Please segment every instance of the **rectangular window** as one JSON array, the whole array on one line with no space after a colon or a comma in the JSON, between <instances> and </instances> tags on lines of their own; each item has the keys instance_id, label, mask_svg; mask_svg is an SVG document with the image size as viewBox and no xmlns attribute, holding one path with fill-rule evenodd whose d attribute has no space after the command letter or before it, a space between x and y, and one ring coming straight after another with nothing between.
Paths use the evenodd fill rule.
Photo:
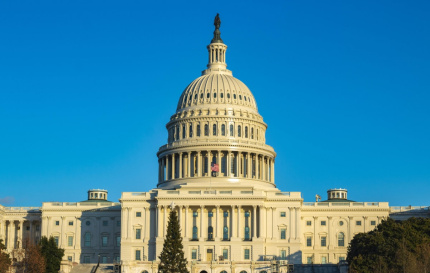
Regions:
<instances>
[{"instance_id":1,"label":"rectangular window","mask_svg":"<svg viewBox=\"0 0 430 273\"><path fill-rule=\"evenodd\" d=\"M280 217L286 217L286 212L280 212Z\"/></svg>"},{"instance_id":2,"label":"rectangular window","mask_svg":"<svg viewBox=\"0 0 430 273\"><path fill-rule=\"evenodd\" d=\"M312 237L311 236L307 236L306 239L306 246L310 247L311 245L312 247Z\"/></svg>"},{"instance_id":3,"label":"rectangular window","mask_svg":"<svg viewBox=\"0 0 430 273\"><path fill-rule=\"evenodd\" d=\"M223 258L226 260L228 260L228 249L223 249Z\"/></svg>"},{"instance_id":4,"label":"rectangular window","mask_svg":"<svg viewBox=\"0 0 430 273\"><path fill-rule=\"evenodd\" d=\"M102 236L102 246L104 246L104 247L108 245L108 236Z\"/></svg>"},{"instance_id":5,"label":"rectangular window","mask_svg":"<svg viewBox=\"0 0 430 273\"><path fill-rule=\"evenodd\" d=\"M135 260L136 260L140 261L141 259L141 251L140 250L136 250L135 253Z\"/></svg>"},{"instance_id":6,"label":"rectangular window","mask_svg":"<svg viewBox=\"0 0 430 273\"><path fill-rule=\"evenodd\" d=\"M281 239L286 239L286 229L281 229Z\"/></svg>"},{"instance_id":7,"label":"rectangular window","mask_svg":"<svg viewBox=\"0 0 430 273\"><path fill-rule=\"evenodd\" d=\"M68 261L72 261L72 256L68 256L67 259Z\"/></svg>"},{"instance_id":8,"label":"rectangular window","mask_svg":"<svg viewBox=\"0 0 430 273\"><path fill-rule=\"evenodd\" d=\"M120 246L121 242L121 238L122 237L118 236L116 238L116 246Z\"/></svg>"},{"instance_id":9,"label":"rectangular window","mask_svg":"<svg viewBox=\"0 0 430 273\"><path fill-rule=\"evenodd\" d=\"M90 263L90 256L84 256L84 261L82 262L86 263Z\"/></svg>"},{"instance_id":10,"label":"rectangular window","mask_svg":"<svg viewBox=\"0 0 430 273\"><path fill-rule=\"evenodd\" d=\"M141 229L136 229L136 237L135 235L136 239L141 239Z\"/></svg>"},{"instance_id":11,"label":"rectangular window","mask_svg":"<svg viewBox=\"0 0 430 273\"><path fill-rule=\"evenodd\" d=\"M102 256L102 260L101 263L106 264L107 262L107 256Z\"/></svg>"},{"instance_id":12,"label":"rectangular window","mask_svg":"<svg viewBox=\"0 0 430 273\"><path fill-rule=\"evenodd\" d=\"M326 237L324 236L322 237L321 238L321 246L324 247L326 246Z\"/></svg>"},{"instance_id":13,"label":"rectangular window","mask_svg":"<svg viewBox=\"0 0 430 273\"><path fill-rule=\"evenodd\" d=\"M136 212L136 217L141 217L141 212Z\"/></svg>"},{"instance_id":14,"label":"rectangular window","mask_svg":"<svg viewBox=\"0 0 430 273\"><path fill-rule=\"evenodd\" d=\"M73 221L69 221L69 226L73 226Z\"/></svg>"},{"instance_id":15,"label":"rectangular window","mask_svg":"<svg viewBox=\"0 0 430 273\"><path fill-rule=\"evenodd\" d=\"M286 252L286 250L281 250L280 254L281 258L281 260L286 260L286 255L287 257Z\"/></svg>"},{"instance_id":16,"label":"rectangular window","mask_svg":"<svg viewBox=\"0 0 430 273\"><path fill-rule=\"evenodd\" d=\"M73 246L73 236L68 236L68 246Z\"/></svg>"},{"instance_id":17,"label":"rectangular window","mask_svg":"<svg viewBox=\"0 0 430 273\"><path fill-rule=\"evenodd\" d=\"M345 259L345 257L339 257L339 262L346 260Z\"/></svg>"},{"instance_id":18,"label":"rectangular window","mask_svg":"<svg viewBox=\"0 0 430 273\"><path fill-rule=\"evenodd\" d=\"M326 264L327 262L327 257L323 256L322 258L321 256L321 262L322 264Z\"/></svg>"},{"instance_id":19,"label":"rectangular window","mask_svg":"<svg viewBox=\"0 0 430 273\"><path fill-rule=\"evenodd\" d=\"M36 231L40 231L40 226L38 225L36 225Z\"/></svg>"},{"instance_id":20,"label":"rectangular window","mask_svg":"<svg viewBox=\"0 0 430 273\"><path fill-rule=\"evenodd\" d=\"M371 225L374 226L376 225L376 221L371 221Z\"/></svg>"},{"instance_id":21,"label":"rectangular window","mask_svg":"<svg viewBox=\"0 0 430 273\"><path fill-rule=\"evenodd\" d=\"M306 225L309 226L313 225L312 224L312 222L310 221L306 221Z\"/></svg>"},{"instance_id":22,"label":"rectangular window","mask_svg":"<svg viewBox=\"0 0 430 273\"><path fill-rule=\"evenodd\" d=\"M191 259L196 260L197 258L197 249L192 249L191 258Z\"/></svg>"},{"instance_id":23,"label":"rectangular window","mask_svg":"<svg viewBox=\"0 0 430 273\"><path fill-rule=\"evenodd\" d=\"M84 241L84 246L86 247L90 247L91 245L91 235L88 231L86 234L85 232Z\"/></svg>"},{"instance_id":24,"label":"rectangular window","mask_svg":"<svg viewBox=\"0 0 430 273\"><path fill-rule=\"evenodd\" d=\"M59 245L59 237L58 236L54 236L54 239L57 246Z\"/></svg>"},{"instance_id":25,"label":"rectangular window","mask_svg":"<svg viewBox=\"0 0 430 273\"><path fill-rule=\"evenodd\" d=\"M356 225L358 226L361 226L361 221L356 221Z\"/></svg>"},{"instance_id":26,"label":"rectangular window","mask_svg":"<svg viewBox=\"0 0 430 273\"><path fill-rule=\"evenodd\" d=\"M59 226L60 221L59 223L59 221L55 221L55 225L58 226Z\"/></svg>"},{"instance_id":27,"label":"rectangular window","mask_svg":"<svg viewBox=\"0 0 430 273\"><path fill-rule=\"evenodd\" d=\"M312 264L312 257L310 256L308 257L307 258L307 264Z\"/></svg>"},{"instance_id":28,"label":"rectangular window","mask_svg":"<svg viewBox=\"0 0 430 273\"><path fill-rule=\"evenodd\" d=\"M101 223L103 223L103 226L108 226L108 222L109 221L105 220Z\"/></svg>"},{"instance_id":29,"label":"rectangular window","mask_svg":"<svg viewBox=\"0 0 430 273\"><path fill-rule=\"evenodd\" d=\"M121 227L121 221L117 221L116 223L117 227Z\"/></svg>"},{"instance_id":30,"label":"rectangular window","mask_svg":"<svg viewBox=\"0 0 430 273\"><path fill-rule=\"evenodd\" d=\"M250 249L244 249L244 258L245 260L249 260L250 258Z\"/></svg>"},{"instance_id":31,"label":"rectangular window","mask_svg":"<svg viewBox=\"0 0 430 273\"><path fill-rule=\"evenodd\" d=\"M321 221L321 226L326 226L326 221Z\"/></svg>"}]
</instances>

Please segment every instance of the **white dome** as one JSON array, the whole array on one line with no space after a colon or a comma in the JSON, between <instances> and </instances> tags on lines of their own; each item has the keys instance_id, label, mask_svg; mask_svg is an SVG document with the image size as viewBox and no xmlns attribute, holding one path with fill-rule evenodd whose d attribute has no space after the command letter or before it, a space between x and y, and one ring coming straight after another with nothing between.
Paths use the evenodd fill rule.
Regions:
<instances>
[{"instance_id":1,"label":"white dome","mask_svg":"<svg viewBox=\"0 0 430 273\"><path fill-rule=\"evenodd\" d=\"M196 79L187 86L180 97L177 108L177 112L185 110L189 110L203 106L208 107L212 107L218 105L223 108L239 107L244 108L251 112L258 112L257 105L253 95L247 86L240 80L228 74L212 72L202 76Z\"/></svg>"}]
</instances>

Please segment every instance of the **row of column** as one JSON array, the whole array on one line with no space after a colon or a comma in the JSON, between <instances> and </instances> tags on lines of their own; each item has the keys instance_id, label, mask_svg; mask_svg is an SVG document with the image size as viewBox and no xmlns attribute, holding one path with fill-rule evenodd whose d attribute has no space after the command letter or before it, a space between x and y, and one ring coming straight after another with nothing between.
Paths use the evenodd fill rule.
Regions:
<instances>
[{"instance_id":1,"label":"row of column","mask_svg":"<svg viewBox=\"0 0 430 273\"><path fill-rule=\"evenodd\" d=\"M0 223L0 239L2 239L5 246L8 249L22 248L22 245L25 238L28 238L30 241L35 243L36 239L40 239L40 231L36 230L36 226L40 226L40 221L16 220L2 220ZM30 226L29 228L27 236L24 230L24 226ZM23 224L28 223L28 225Z\"/></svg>"},{"instance_id":2,"label":"row of column","mask_svg":"<svg viewBox=\"0 0 430 273\"><path fill-rule=\"evenodd\" d=\"M225 55L226 49L224 48L214 48L213 46L209 46L209 64L219 62L225 63Z\"/></svg>"},{"instance_id":3,"label":"row of column","mask_svg":"<svg viewBox=\"0 0 430 273\"><path fill-rule=\"evenodd\" d=\"M194 224L193 213L197 211L196 225L198 228L198 241L205 241L208 239L209 213L213 213L213 220L212 224L213 230L213 239L217 241L224 239L223 233L224 225L224 212L228 212L227 224L228 230L228 240L233 239L245 239L245 218L244 213L249 212L249 231L250 239L260 238L275 239L280 239L280 232L278 232L276 211L276 207L265 207L261 205L245 206L240 205L222 206L206 206L202 205L198 206L181 205L174 208L177 212L183 238L193 239L192 233ZM167 233L167 227L168 215L171 208L167 205L158 205L156 215L157 220L156 237L164 237ZM299 238L299 229L297 226L299 214L299 208L290 208L290 229L289 237L295 239Z\"/></svg>"},{"instance_id":4,"label":"row of column","mask_svg":"<svg viewBox=\"0 0 430 273\"><path fill-rule=\"evenodd\" d=\"M219 167L219 171L216 176L223 177L231 177L255 179L274 183L274 158L270 156L246 152L215 151L207 150L209 151L186 152L182 152L165 155L159 158L159 183L165 181L176 179L192 177L207 177L211 175L211 163L216 163Z\"/></svg>"}]
</instances>

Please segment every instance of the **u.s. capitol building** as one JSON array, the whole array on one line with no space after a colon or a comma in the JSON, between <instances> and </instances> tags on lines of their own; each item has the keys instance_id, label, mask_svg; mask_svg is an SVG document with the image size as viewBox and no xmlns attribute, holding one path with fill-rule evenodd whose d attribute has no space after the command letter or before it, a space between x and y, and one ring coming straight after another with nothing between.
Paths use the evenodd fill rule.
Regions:
<instances>
[{"instance_id":1,"label":"u.s. capitol building","mask_svg":"<svg viewBox=\"0 0 430 273\"><path fill-rule=\"evenodd\" d=\"M300 192L284 192L277 188L275 182L275 150L265 142L267 125L258 111L256 99L246 85L233 76L226 63L226 46L221 38L219 28L220 20L216 17L214 37L208 47L208 64L202 75L190 83L180 95L176 111L167 123L167 144L159 148L157 153L159 166L157 187L148 192L123 192L119 203L108 201L108 193L104 190L89 190L86 201L74 203L58 202L44 202L40 208L0 207L0 239L4 240L7 250L12 253L22 247L22 243L26 238L36 242L43 236L53 236L60 247L65 249L64 259L73 264L86 264L97 263L99 256L102 263L120 263L122 272L156 272L158 267L158 257L162 250L170 210L174 209L178 213L183 239L184 251L192 273L260 273L272 272L271 262L276 259L283 264L336 264L346 258L348 244L355 234L372 230L383 220L400 210L409 211L416 208L390 208L387 202L356 202L349 200L347 189L329 189L325 202L318 199L313 203L304 203ZM419 209L427 215L429 210ZM281 266L281 272L288 269Z\"/></svg>"}]
</instances>

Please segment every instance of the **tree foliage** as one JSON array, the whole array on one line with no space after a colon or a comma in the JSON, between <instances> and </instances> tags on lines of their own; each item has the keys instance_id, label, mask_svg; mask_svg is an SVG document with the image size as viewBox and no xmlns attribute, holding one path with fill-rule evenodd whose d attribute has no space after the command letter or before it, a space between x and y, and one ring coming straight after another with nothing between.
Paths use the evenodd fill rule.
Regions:
<instances>
[{"instance_id":1,"label":"tree foliage","mask_svg":"<svg viewBox=\"0 0 430 273\"><path fill-rule=\"evenodd\" d=\"M49 240L47 237L43 236L41 239L40 243L40 247L42 255L44 258L46 265L46 273L56 273L60 270L61 262L62 259L64 255L64 249L60 249L57 245L54 238L49 236Z\"/></svg>"},{"instance_id":2,"label":"tree foliage","mask_svg":"<svg viewBox=\"0 0 430 273\"><path fill-rule=\"evenodd\" d=\"M6 248L4 244L3 245L3 240L0 240L0 273L7 273L11 265L12 261L8 253L5 252Z\"/></svg>"},{"instance_id":3,"label":"tree foliage","mask_svg":"<svg viewBox=\"0 0 430 273\"><path fill-rule=\"evenodd\" d=\"M170 213L169 218L166 237L163 245L163 249L159 257L160 261L159 268L159 272L168 273L189 273L187 267L187 261L184 257L183 247L179 224L176 213L173 209Z\"/></svg>"},{"instance_id":4,"label":"tree foliage","mask_svg":"<svg viewBox=\"0 0 430 273\"><path fill-rule=\"evenodd\" d=\"M25 272L26 273L44 273L46 268L45 260L42 255L40 246L32 243L27 239L24 243L23 253L23 257L20 261L15 264L15 268L17 273Z\"/></svg>"},{"instance_id":5,"label":"tree foliage","mask_svg":"<svg viewBox=\"0 0 430 273\"><path fill-rule=\"evenodd\" d=\"M347 260L350 266L350 272L371 273L382 273L386 272L393 273L400 272L404 273L411 272L430 272L430 219L416 218L411 218L406 221L395 221L391 219L384 221L373 231L366 233L361 233L355 236L348 247L348 253Z\"/></svg>"}]
</instances>

